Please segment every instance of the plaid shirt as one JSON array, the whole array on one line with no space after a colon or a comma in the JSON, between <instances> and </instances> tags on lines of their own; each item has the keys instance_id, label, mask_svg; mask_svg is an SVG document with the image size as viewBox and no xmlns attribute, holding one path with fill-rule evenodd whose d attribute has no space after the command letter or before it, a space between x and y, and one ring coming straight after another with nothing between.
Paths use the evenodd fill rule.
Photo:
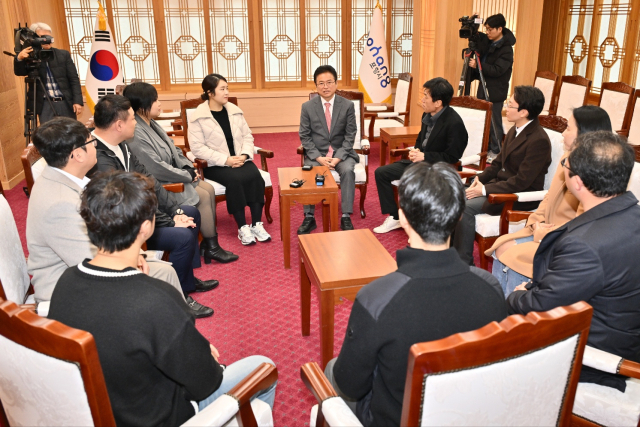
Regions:
<instances>
[{"instance_id":1,"label":"plaid shirt","mask_svg":"<svg viewBox=\"0 0 640 427\"><path fill-rule=\"evenodd\" d=\"M62 98L63 96L62 92L61 92L57 83L51 71L48 63L46 64L47 70L47 76L45 85L50 98Z\"/></svg>"}]
</instances>

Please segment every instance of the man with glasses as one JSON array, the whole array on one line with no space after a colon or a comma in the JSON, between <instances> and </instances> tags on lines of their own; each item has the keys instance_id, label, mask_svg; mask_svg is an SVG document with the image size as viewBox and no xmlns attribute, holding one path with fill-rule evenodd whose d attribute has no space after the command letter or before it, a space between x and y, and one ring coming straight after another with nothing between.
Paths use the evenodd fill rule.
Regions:
<instances>
[{"instance_id":1,"label":"man with glasses","mask_svg":"<svg viewBox=\"0 0 640 427\"><path fill-rule=\"evenodd\" d=\"M519 285L507 299L509 314L526 314L532 311L541 312L583 301L593 306L593 315L587 343L591 346L640 363L640 265L637 260L640 249L640 209L637 198L627 188L634 165L635 156L633 148L622 138L608 130L581 134L569 156L561 161L567 188L580 202L584 209L584 213L543 237L534 259L532 281ZM583 366L580 381L615 388L624 393L626 388L625 377ZM619 392L617 399L625 399Z\"/></svg>"},{"instance_id":2,"label":"man with glasses","mask_svg":"<svg viewBox=\"0 0 640 427\"><path fill-rule=\"evenodd\" d=\"M335 95L337 88L337 72L331 65L322 65L315 70L314 79L319 96L302 104L299 133L304 152L304 165L325 166L328 171L334 170L339 174L342 199L342 215L340 227L343 230L354 230L350 217L352 213L355 193L355 178L354 167L359 161L359 157L353 148L357 128L354 104L350 101L340 96ZM307 234L317 228L314 216L315 210L315 205L304 205L304 220L296 233L301 234Z\"/></svg>"},{"instance_id":3,"label":"man with glasses","mask_svg":"<svg viewBox=\"0 0 640 427\"><path fill-rule=\"evenodd\" d=\"M90 242L84 222L78 212L81 193L90 180L85 175L96 163L96 149L97 141L83 124L74 119L59 117L51 120L39 127L34 133L33 140L35 146L48 164L34 185L30 197L27 217L26 236L29 253L28 267L34 289L35 299L38 304L49 301L59 278L66 269L94 257L96 249ZM139 268L151 276L169 283L182 293L179 280L175 271L170 265L158 262L146 262L143 257L139 258Z\"/></svg>"},{"instance_id":4,"label":"man with glasses","mask_svg":"<svg viewBox=\"0 0 640 427\"><path fill-rule=\"evenodd\" d=\"M539 89L532 86L517 86L508 103L506 117L514 125L507 134L501 151L493 161L473 182L466 190L466 207L452 237L452 246L456 248L462 260L473 266L473 252L475 236L475 216L481 213L500 215L503 205L487 203L487 195L501 193L512 193L543 190L545 176L551 161L551 144L549 138L537 119L544 106L544 95ZM514 202L514 210L534 210L540 203L536 202Z\"/></svg>"}]
</instances>

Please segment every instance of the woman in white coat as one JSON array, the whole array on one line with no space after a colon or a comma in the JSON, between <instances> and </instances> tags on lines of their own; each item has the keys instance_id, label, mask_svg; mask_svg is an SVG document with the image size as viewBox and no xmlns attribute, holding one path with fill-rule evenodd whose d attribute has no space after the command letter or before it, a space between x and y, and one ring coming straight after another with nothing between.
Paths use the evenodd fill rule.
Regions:
<instances>
[{"instance_id":1,"label":"woman in white coat","mask_svg":"<svg viewBox=\"0 0 640 427\"><path fill-rule=\"evenodd\" d=\"M192 152L196 157L207 161L209 166L204 171L205 178L215 181L226 187L227 210L234 217L238 227L238 237L244 245L256 244L256 240L263 242L271 240L271 236L265 230L261 219L265 201L264 197L265 183L253 161L254 148L253 137L241 110L232 103L228 103L229 92L227 80L219 74L210 74L203 79L202 86L203 90L202 99L208 101L198 106L189 119L188 132L189 144ZM251 209L251 225L247 224L245 214L246 205Z\"/></svg>"}]
</instances>

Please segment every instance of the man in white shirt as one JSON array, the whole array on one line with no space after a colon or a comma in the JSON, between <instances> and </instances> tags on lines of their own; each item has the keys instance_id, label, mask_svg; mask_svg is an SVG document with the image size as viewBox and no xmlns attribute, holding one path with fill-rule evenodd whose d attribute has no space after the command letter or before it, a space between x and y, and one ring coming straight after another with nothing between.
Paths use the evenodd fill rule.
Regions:
<instances>
[{"instance_id":1,"label":"man in white shirt","mask_svg":"<svg viewBox=\"0 0 640 427\"><path fill-rule=\"evenodd\" d=\"M81 194L89 179L85 175L96 163L96 141L82 123L69 118L55 118L39 127L34 134L33 139L34 144L48 164L35 184L31 193L27 218L26 236L29 253L28 264L37 304L49 301L59 278L65 270L95 256L96 248L90 242L84 222L78 212ZM174 269L168 264L157 262L146 262L142 255L139 259L139 269L151 276L169 283L176 289L181 291L179 280Z\"/></svg>"},{"instance_id":2,"label":"man in white shirt","mask_svg":"<svg viewBox=\"0 0 640 427\"><path fill-rule=\"evenodd\" d=\"M504 204L490 204L487 200L488 195L493 194L543 190L545 176L551 161L551 144L549 138L537 119L544 106L544 95L539 89L532 86L517 86L507 105L506 118L515 125L506 135L501 151L493 161L473 182L466 190L466 206L461 219L452 236L452 246L456 248L462 260L473 266L473 245L475 238L475 216L481 213L500 215ZM535 210L540 202L530 202L520 203L516 202L513 206L516 210Z\"/></svg>"}]
</instances>

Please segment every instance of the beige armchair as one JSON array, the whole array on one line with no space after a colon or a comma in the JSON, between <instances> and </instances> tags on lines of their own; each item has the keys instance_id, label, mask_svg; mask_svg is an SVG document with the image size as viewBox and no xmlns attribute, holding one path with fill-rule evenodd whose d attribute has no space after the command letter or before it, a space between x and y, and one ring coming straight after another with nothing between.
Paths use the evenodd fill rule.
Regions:
<instances>
[{"instance_id":1,"label":"beige armchair","mask_svg":"<svg viewBox=\"0 0 640 427\"><path fill-rule=\"evenodd\" d=\"M0 300L0 345L3 350L0 354L0 377L3 381L0 390L0 417L5 414L9 425L77 425L116 426L94 339L90 333L72 328L53 320L44 320L31 311L19 308L14 303ZM235 387L186 422L184 426L273 426L273 419L269 405L256 399L250 400L254 394L271 386L278 379L277 369L272 365L263 363Z\"/></svg>"}]
</instances>

